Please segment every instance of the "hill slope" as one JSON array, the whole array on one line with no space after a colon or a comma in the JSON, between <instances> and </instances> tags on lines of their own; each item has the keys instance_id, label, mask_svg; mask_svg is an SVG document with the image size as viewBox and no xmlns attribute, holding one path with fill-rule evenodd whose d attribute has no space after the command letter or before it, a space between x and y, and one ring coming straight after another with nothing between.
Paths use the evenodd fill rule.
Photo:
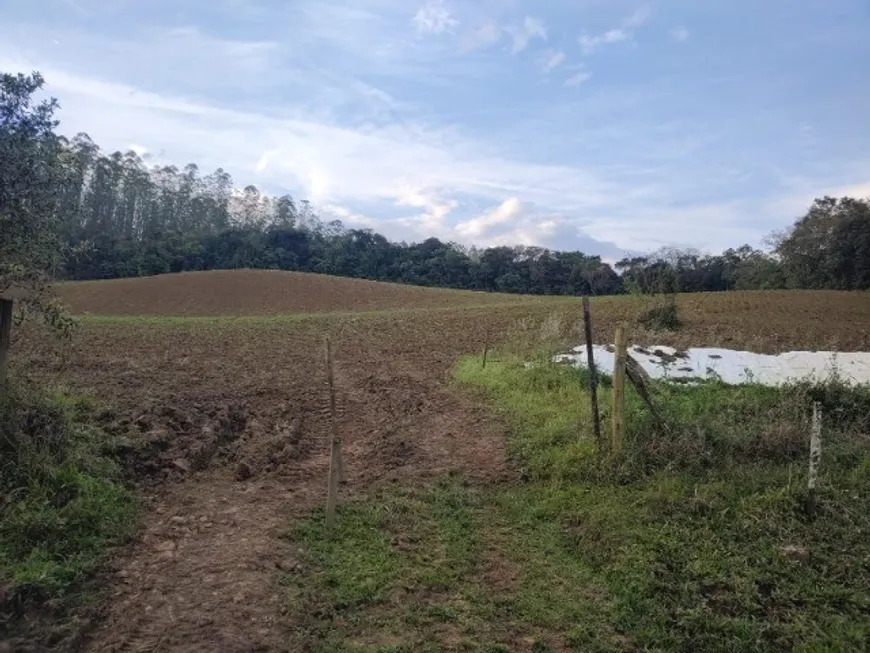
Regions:
<instances>
[{"instance_id":1,"label":"hill slope","mask_svg":"<svg viewBox=\"0 0 870 653\"><path fill-rule=\"evenodd\" d=\"M265 270L219 270L111 280L61 283L57 288L59 295L75 314L174 316L216 316L271 315L318 312L452 307L517 301L519 296L501 294L420 287L308 273Z\"/></svg>"}]
</instances>

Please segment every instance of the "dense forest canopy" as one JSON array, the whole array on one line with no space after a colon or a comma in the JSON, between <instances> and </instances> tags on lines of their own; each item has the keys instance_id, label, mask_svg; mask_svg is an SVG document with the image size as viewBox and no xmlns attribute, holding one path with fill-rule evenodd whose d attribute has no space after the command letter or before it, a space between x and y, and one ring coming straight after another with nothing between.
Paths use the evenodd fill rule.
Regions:
<instances>
[{"instance_id":1,"label":"dense forest canopy","mask_svg":"<svg viewBox=\"0 0 870 653\"><path fill-rule=\"evenodd\" d=\"M135 152L105 154L85 133L68 139L54 134L55 122L46 119L30 132L2 116L12 114L12 103L26 101L5 92L0 103L0 143L30 138L27 152L33 183L42 184L40 206L27 207L29 219L52 225L72 254L62 260L42 261L56 277L72 279L101 279L209 269L260 268L307 271L413 284L533 294L611 294L623 292L684 292L779 288L870 289L870 199L821 197L785 234L780 234L770 254L745 245L714 256L695 251L664 249L647 256L625 258L612 267L597 256L528 246L475 248L430 238L418 244L395 243L368 229L348 229L339 221L322 222L306 200L267 196L251 185L239 190L222 168L204 175L197 166L152 166ZM23 215L12 186L0 190L0 246L5 261L16 243L7 227L8 216ZM37 75L2 75L3 88L16 89L26 100L42 86L42 78ZM20 177L17 163L0 149L0 181L7 186Z\"/></svg>"}]
</instances>

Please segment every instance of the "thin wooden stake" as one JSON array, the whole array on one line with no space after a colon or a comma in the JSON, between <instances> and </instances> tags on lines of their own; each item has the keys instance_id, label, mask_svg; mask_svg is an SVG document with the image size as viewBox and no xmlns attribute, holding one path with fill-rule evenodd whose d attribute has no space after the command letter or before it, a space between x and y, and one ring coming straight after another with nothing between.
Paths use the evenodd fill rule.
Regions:
<instances>
[{"instance_id":1,"label":"thin wooden stake","mask_svg":"<svg viewBox=\"0 0 870 653\"><path fill-rule=\"evenodd\" d=\"M325 339L325 352L330 405L330 415L331 433L333 439L339 439L337 420L336 397L334 382L333 360L331 350L331 343L328 335ZM343 457L339 448L338 467L338 478L340 483L344 481Z\"/></svg>"},{"instance_id":2,"label":"thin wooden stake","mask_svg":"<svg viewBox=\"0 0 870 653\"><path fill-rule=\"evenodd\" d=\"M8 355L11 339L11 333L13 310L13 300L0 298L0 383L5 382L7 371Z\"/></svg>"},{"instance_id":3,"label":"thin wooden stake","mask_svg":"<svg viewBox=\"0 0 870 653\"><path fill-rule=\"evenodd\" d=\"M589 298L584 296L582 300L587 357L587 364L589 372L590 386L590 397L593 422L593 430L599 453L602 449L601 427L597 393L597 370L595 366L593 347L593 330Z\"/></svg>"},{"instance_id":4,"label":"thin wooden stake","mask_svg":"<svg viewBox=\"0 0 870 653\"><path fill-rule=\"evenodd\" d=\"M816 487L821 456L821 405L818 401L813 403L813 409L811 431L809 464L808 477L806 510L809 517L814 518L817 512L817 494Z\"/></svg>"},{"instance_id":5,"label":"thin wooden stake","mask_svg":"<svg viewBox=\"0 0 870 653\"><path fill-rule=\"evenodd\" d=\"M328 481L328 494L326 508L326 527L329 531L334 527L336 508L338 500L338 490L341 461L341 441L337 438L332 438Z\"/></svg>"},{"instance_id":6,"label":"thin wooden stake","mask_svg":"<svg viewBox=\"0 0 870 653\"><path fill-rule=\"evenodd\" d=\"M624 327L618 327L615 336L615 358L613 378L612 440L612 452L617 455L622 449L624 427L625 385L626 370L627 340Z\"/></svg>"},{"instance_id":7,"label":"thin wooden stake","mask_svg":"<svg viewBox=\"0 0 870 653\"><path fill-rule=\"evenodd\" d=\"M341 442L338 432L336 409L336 398L334 384L333 364L330 339L325 337L325 357L329 395L329 401L331 429L332 436L330 450L330 461L328 473L328 491L326 509L326 530L332 529L334 525L336 508L338 501L338 489L343 477L343 460L341 448Z\"/></svg>"},{"instance_id":8,"label":"thin wooden stake","mask_svg":"<svg viewBox=\"0 0 870 653\"><path fill-rule=\"evenodd\" d=\"M488 328L485 332L483 352L482 353L482 369L486 368L488 352L489 344L489 331Z\"/></svg>"}]
</instances>

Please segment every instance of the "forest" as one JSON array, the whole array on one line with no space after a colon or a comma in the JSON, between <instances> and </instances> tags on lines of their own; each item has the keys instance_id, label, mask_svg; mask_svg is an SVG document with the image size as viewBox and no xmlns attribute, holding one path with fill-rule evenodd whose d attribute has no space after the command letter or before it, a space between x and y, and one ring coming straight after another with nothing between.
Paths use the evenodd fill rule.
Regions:
<instances>
[{"instance_id":1,"label":"forest","mask_svg":"<svg viewBox=\"0 0 870 653\"><path fill-rule=\"evenodd\" d=\"M48 272L60 279L103 279L211 269L260 268L303 271L420 285L534 294L614 294L626 292L695 292L740 289L804 288L853 290L870 288L870 199L819 197L788 231L773 235L769 253L746 245L715 254L673 248L624 259L611 266L594 255L526 246L477 248L431 238L418 243L393 242L369 229L347 229L340 221L321 221L311 203L286 195L272 197L249 185L240 190L223 168L204 175L197 165L151 165L134 151L105 153L84 133L68 138L57 134L53 99L38 140L39 178L57 236L64 245L63 256L56 257ZM37 72L31 76L2 74L0 106L8 117L23 108L11 99L30 95L43 87L44 81ZM0 225L16 210L14 194L19 174L14 160L7 156L0 163ZM0 152L11 152L16 127L0 108ZM14 242L0 233L0 253L9 254Z\"/></svg>"}]
</instances>

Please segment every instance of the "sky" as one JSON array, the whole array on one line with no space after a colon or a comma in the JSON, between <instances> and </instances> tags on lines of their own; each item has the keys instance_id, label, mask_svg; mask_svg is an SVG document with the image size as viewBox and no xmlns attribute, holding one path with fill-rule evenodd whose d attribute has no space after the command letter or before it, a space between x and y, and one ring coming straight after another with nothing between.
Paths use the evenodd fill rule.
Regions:
<instances>
[{"instance_id":1,"label":"sky","mask_svg":"<svg viewBox=\"0 0 870 653\"><path fill-rule=\"evenodd\" d=\"M205 173L222 166L240 187L253 183L265 192L310 199L323 219L341 219L348 227L373 229L395 240L419 241L429 237L481 246L525 244L597 254L609 260L666 246L691 247L714 252L746 243L759 247L769 232L786 228L821 194L870 196L870 2L863 0L317 0L0 0L0 72L42 72L49 92L60 100L61 133L86 132L106 151L135 149L157 165L196 162Z\"/></svg>"}]
</instances>

